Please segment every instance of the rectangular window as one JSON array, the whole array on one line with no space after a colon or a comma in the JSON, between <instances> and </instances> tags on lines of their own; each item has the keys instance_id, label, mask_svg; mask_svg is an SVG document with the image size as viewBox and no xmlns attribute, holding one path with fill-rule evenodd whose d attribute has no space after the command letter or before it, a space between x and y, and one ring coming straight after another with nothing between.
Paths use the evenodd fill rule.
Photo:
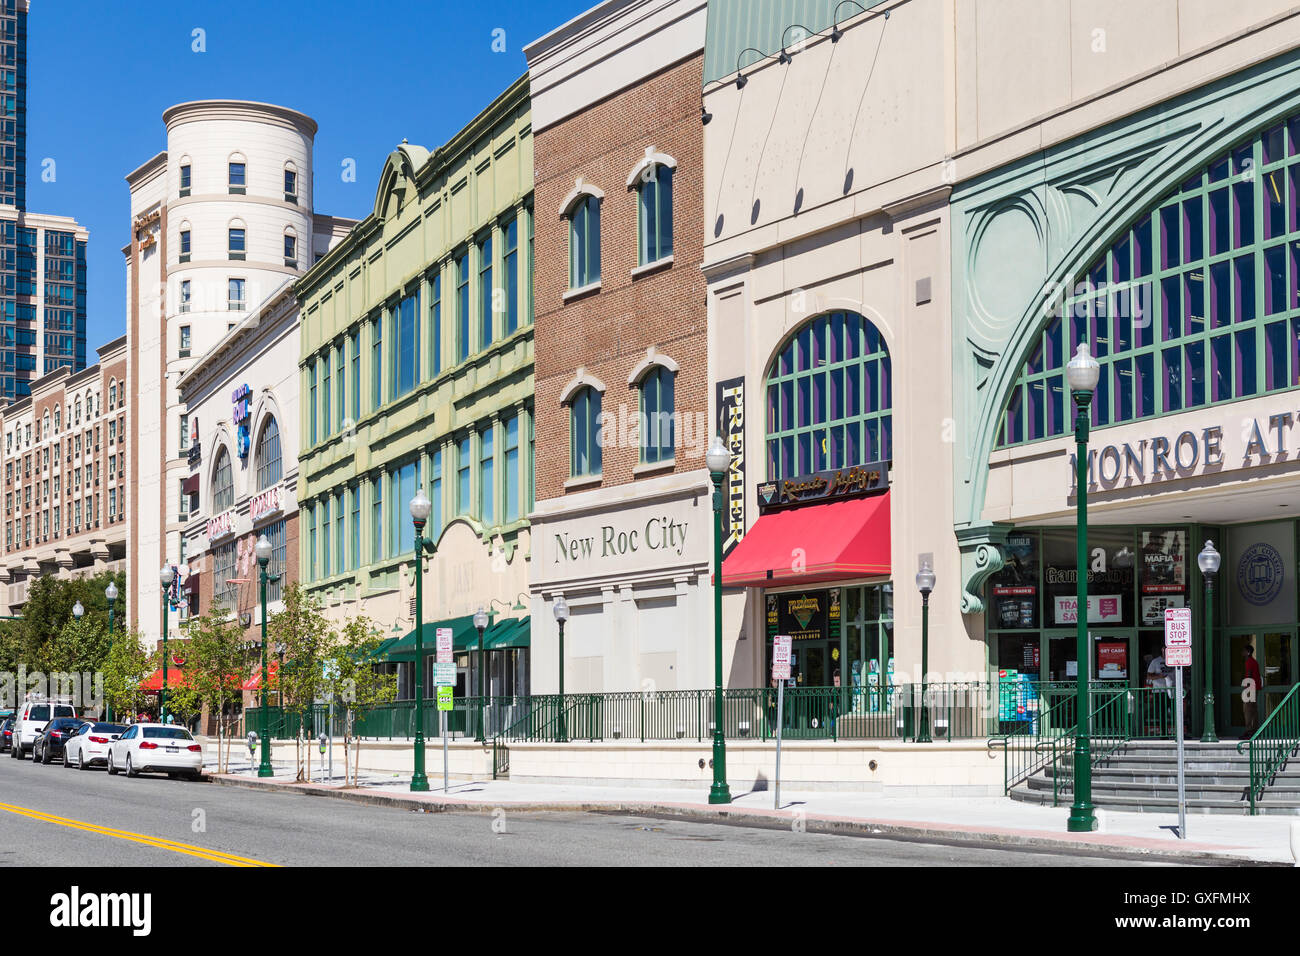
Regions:
<instances>
[{"instance_id":1,"label":"rectangular window","mask_svg":"<svg viewBox=\"0 0 1300 956\"><path fill-rule=\"evenodd\" d=\"M230 278L228 281L228 311L243 311L245 307L245 280L241 278Z\"/></svg>"},{"instance_id":2,"label":"rectangular window","mask_svg":"<svg viewBox=\"0 0 1300 956\"><path fill-rule=\"evenodd\" d=\"M480 328L480 348L487 348L493 340L494 297L493 280L493 248L490 235L479 244L479 306Z\"/></svg>"},{"instance_id":3,"label":"rectangular window","mask_svg":"<svg viewBox=\"0 0 1300 956\"><path fill-rule=\"evenodd\" d=\"M185 197L190 195L191 187L191 167L188 163L180 167L180 196Z\"/></svg>"},{"instance_id":4,"label":"rectangular window","mask_svg":"<svg viewBox=\"0 0 1300 956\"><path fill-rule=\"evenodd\" d=\"M471 464L470 441L469 437L464 437L457 445L457 493L456 506L458 515L471 515L471 489L470 480Z\"/></svg>"},{"instance_id":5,"label":"rectangular window","mask_svg":"<svg viewBox=\"0 0 1300 956\"><path fill-rule=\"evenodd\" d=\"M245 176L245 164L241 162L230 162L228 167L229 171L228 176L229 191L233 194L244 194L246 185Z\"/></svg>"},{"instance_id":6,"label":"rectangular window","mask_svg":"<svg viewBox=\"0 0 1300 956\"><path fill-rule=\"evenodd\" d=\"M469 283L469 261L467 253L462 253L455 263L457 282L457 300L456 304L458 331L457 353L460 361L466 360L470 353L470 306Z\"/></svg>"},{"instance_id":7,"label":"rectangular window","mask_svg":"<svg viewBox=\"0 0 1300 956\"><path fill-rule=\"evenodd\" d=\"M292 170L285 170L284 175L284 198L286 202L298 204L296 171Z\"/></svg>"},{"instance_id":8,"label":"rectangular window","mask_svg":"<svg viewBox=\"0 0 1300 956\"><path fill-rule=\"evenodd\" d=\"M228 584L229 579L236 576L236 546L234 542L217 547L214 554L213 601L228 610L234 608L237 585Z\"/></svg>"},{"instance_id":9,"label":"rectangular window","mask_svg":"<svg viewBox=\"0 0 1300 956\"><path fill-rule=\"evenodd\" d=\"M383 541L383 493L384 475L376 474L370 480L372 505L371 534L371 562L377 562L383 559L382 545Z\"/></svg>"},{"instance_id":10,"label":"rectangular window","mask_svg":"<svg viewBox=\"0 0 1300 956\"><path fill-rule=\"evenodd\" d=\"M335 520L334 537L336 553L335 564L335 573L342 573L346 568L345 501L345 492L340 492L335 504Z\"/></svg>"},{"instance_id":11,"label":"rectangular window","mask_svg":"<svg viewBox=\"0 0 1300 956\"><path fill-rule=\"evenodd\" d=\"M435 273L431 280L430 334L431 358L431 374L437 376L442 370L442 357L441 353L442 331L441 273Z\"/></svg>"},{"instance_id":12,"label":"rectangular window","mask_svg":"<svg viewBox=\"0 0 1300 956\"><path fill-rule=\"evenodd\" d=\"M191 327L187 325L180 327L180 336L179 357L186 358L190 356L191 352Z\"/></svg>"},{"instance_id":13,"label":"rectangular window","mask_svg":"<svg viewBox=\"0 0 1300 956\"><path fill-rule=\"evenodd\" d=\"M428 535L431 539L436 541L440 534L443 526L442 507L443 474L442 465L442 449L437 449L431 455L431 474L429 494L431 506Z\"/></svg>"},{"instance_id":14,"label":"rectangular window","mask_svg":"<svg viewBox=\"0 0 1300 956\"><path fill-rule=\"evenodd\" d=\"M329 497L325 497L318 506L317 511L321 537L322 573L322 577L327 578L331 576L331 502Z\"/></svg>"},{"instance_id":15,"label":"rectangular window","mask_svg":"<svg viewBox=\"0 0 1300 956\"><path fill-rule=\"evenodd\" d=\"M517 415L504 421L505 439L505 503L505 511L504 518L507 523L518 520L520 513L520 495L519 418Z\"/></svg>"},{"instance_id":16,"label":"rectangular window","mask_svg":"<svg viewBox=\"0 0 1300 956\"><path fill-rule=\"evenodd\" d=\"M360 399L361 387L360 376L361 358L360 354L361 348L361 334L359 328L351 334L352 350L352 380L351 397L352 417L354 421L359 421L360 415Z\"/></svg>"},{"instance_id":17,"label":"rectangular window","mask_svg":"<svg viewBox=\"0 0 1300 956\"><path fill-rule=\"evenodd\" d=\"M317 365L313 359L309 368L309 394L310 398L308 411L309 415L309 433L312 446L318 442L318 422Z\"/></svg>"},{"instance_id":18,"label":"rectangular window","mask_svg":"<svg viewBox=\"0 0 1300 956\"><path fill-rule=\"evenodd\" d=\"M382 340L383 332L383 315L382 312L375 314L371 321L372 331L372 409L376 410L382 406L382 392L383 350Z\"/></svg>"},{"instance_id":19,"label":"rectangular window","mask_svg":"<svg viewBox=\"0 0 1300 956\"><path fill-rule=\"evenodd\" d=\"M503 226L504 247L503 252L504 291L505 299L504 335L509 336L519 328L518 219L512 219Z\"/></svg>"},{"instance_id":20,"label":"rectangular window","mask_svg":"<svg viewBox=\"0 0 1300 956\"><path fill-rule=\"evenodd\" d=\"M320 361L322 369L321 415L322 423L322 435L327 438L332 432L332 421L331 384L332 374L330 356L327 349Z\"/></svg>"},{"instance_id":21,"label":"rectangular window","mask_svg":"<svg viewBox=\"0 0 1300 956\"><path fill-rule=\"evenodd\" d=\"M410 392L414 388L418 378L418 294L408 296L400 301L394 312L394 319L396 339L395 369L392 377L393 399L397 398Z\"/></svg>"},{"instance_id":22,"label":"rectangular window","mask_svg":"<svg viewBox=\"0 0 1300 956\"><path fill-rule=\"evenodd\" d=\"M180 423L179 446L182 451L188 451L190 442L189 425L189 415L183 412L180 416Z\"/></svg>"},{"instance_id":23,"label":"rectangular window","mask_svg":"<svg viewBox=\"0 0 1300 956\"><path fill-rule=\"evenodd\" d=\"M355 484L348 490L351 498L350 568L355 569L360 567L360 537L361 509L359 485Z\"/></svg>"},{"instance_id":24,"label":"rectangular window","mask_svg":"<svg viewBox=\"0 0 1300 956\"><path fill-rule=\"evenodd\" d=\"M271 559L268 564L268 572L279 575L279 580L268 582L267 589L267 602L282 600L285 583L285 576L287 556L287 538L285 521L281 520L265 528L263 532L266 536L272 547Z\"/></svg>"},{"instance_id":25,"label":"rectangular window","mask_svg":"<svg viewBox=\"0 0 1300 956\"><path fill-rule=\"evenodd\" d=\"M335 351L336 361L336 383L335 387L337 392L337 420L341 428L347 416L346 407L345 361L346 353L346 346L344 342L340 341Z\"/></svg>"},{"instance_id":26,"label":"rectangular window","mask_svg":"<svg viewBox=\"0 0 1300 956\"><path fill-rule=\"evenodd\" d=\"M241 260L245 259L246 249L246 236L244 228L235 228L233 227L228 229L228 252L230 260Z\"/></svg>"},{"instance_id":27,"label":"rectangular window","mask_svg":"<svg viewBox=\"0 0 1300 956\"><path fill-rule=\"evenodd\" d=\"M296 237L292 235L284 235L284 264L288 267L296 269L298 264L296 241Z\"/></svg>"},{"instance_id":28,"label":"rectangular window","mask_svg":"<svg viewBox=\"0 0 1300 956\"><path fill-rule=\"evenodd\" d=\"M495 429L490 423L481 434L480 443L479 496L480 505L479 514L484 524L490 526L496 523L495 502L495 460L494 441Z\"/></svg>"},{"instance_id":29,"label":"rectangular window","mask_svg":"<svg viewBox=\"0 0 1300 956\"><path fill-rule=\"evenodd\" d=\"M408 554L414 550L414 525L406 505L414 496L418 481L418 463L412 462L389 471L393 504L391 509L390 544L390 558Z\"/></svg>"},{"instance_id":30,"label":"rectangular window","mask_svg":"<svg viewBox=\"0 0 1300 956\"><path fill-rule=\"evenodd\" d=\"M179 313L189 313L191 305L191 280L183 280L180 285L180 292Z\"/></svg>"},{"instance_id":31,"label":"rectangular window","mask_svg":"<svg viewBox=\"0 0 1300 956\"><path fill-rule=\"evenodd\" d=\"M317 577L316 520L315 509L310 506L304 509L308 525L308 553L307 580L313 580Z\"/></svg>"},{"instance_id":32,"label":"rectangular window","mask_svg":"<svg viewBox=\"0 0 1300 956\"><path fill-rule=\"evenodd\" d=\"M190 230L182 230L180 233L180 260L182 263L190 261L191 247L191 234Z\"/></svg>"}]
</instances>

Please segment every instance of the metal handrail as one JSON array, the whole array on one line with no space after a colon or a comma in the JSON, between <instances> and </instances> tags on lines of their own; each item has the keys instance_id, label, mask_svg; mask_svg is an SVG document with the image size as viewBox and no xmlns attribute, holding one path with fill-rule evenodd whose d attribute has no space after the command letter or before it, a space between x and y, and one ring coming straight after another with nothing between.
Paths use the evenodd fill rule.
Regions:
<instances>
[{"instance_id":1,"label":"metal handrail","mask_svg":"<svg viewBox=\"0 0 1300 956\"><path fill-rule=\"evenodd\" d=\"M1257 815L1257 799L1262 797L1264 789L1275 777L1278 770L1283 769L1300 745L1300 684L1295 684L1249 739L1237 743L1237 753L1243 753L1242 747L1248 747L1250 775L1249 791L1250 815Z\"/></svg>"}]
</instances>

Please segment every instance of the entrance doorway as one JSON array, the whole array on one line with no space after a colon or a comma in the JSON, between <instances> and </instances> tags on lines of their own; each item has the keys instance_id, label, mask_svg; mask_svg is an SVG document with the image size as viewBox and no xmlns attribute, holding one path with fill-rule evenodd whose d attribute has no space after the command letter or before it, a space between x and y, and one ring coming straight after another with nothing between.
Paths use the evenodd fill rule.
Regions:
<instances>
[{"instance_id":1,"label":"entrance doorway","mask_svg":"<svg viewBox=\"0 0 1300 956\"><path fill-rule=\"evenodd\" d=\"M1219 700L1227 702L1218 706L1219 720L1226 720L1227 732L1242 736L1246 730L1245 708L1242 683L1245 677L1245 647L1252 647L1264 685L1257 692L1260 722L1264 721L1290 689L1298 671L1296 629L1291 627L1230 630L1220 656Z\"/></svg>"}]
</instances>

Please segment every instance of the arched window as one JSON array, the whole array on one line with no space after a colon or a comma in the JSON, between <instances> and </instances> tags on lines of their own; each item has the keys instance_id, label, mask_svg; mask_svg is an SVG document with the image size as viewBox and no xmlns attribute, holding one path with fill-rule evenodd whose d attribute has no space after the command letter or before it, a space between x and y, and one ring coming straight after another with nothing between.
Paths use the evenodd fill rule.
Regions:
<instances>
[{"instance_id":1,"label":"arched window","mask_svg":"<svg viewBox=\"0 0 1300 956\"><path fill-rule=\"evenodd\" d=\"M256 451L257 459L257 485L259 492L280 481L282 476L282 463L279 430L277 421L271 416L263 427L258 442Z\"/></svg>"},{"instance_id":2,"label":"arched window","mask_svg":"<svg viewBox=\"0 0 1300 956\"><path fill-rule=\"evenodd\" d=\"M44 414L42 419L43 429L43 436L41 437L48 439L51 433L51 421L48 409Z\"/></svg>"},{"instance_id":3,"label":"arched window","mask_svg":"<svg viewBox=\"0 0 1300 956\"><path fill-rule=\"evenodd\" d=\"M117 400L117 388L116 381L114 380L110 382L109 393L109 410L111 411L116 408Z\"/></svg>"},{"instance_id":4,"label":"arched window","mask_svg":"<svg viewBox=\"0 0 1300 956\"><path fill-rule=\"evenodd\" d=\"M54 414L54 432L56 435L60 433L62 425L62 419L61 406L56 406Z\"/></svg>"},{"instance_id":5,"label":"arched window","mask_svg":"<svg viewBox=\"0 0 1300 956\"><path fill-rule=\"evenodd\" d=\"M767 480L774 481L820 471L879 461L886 462L892 458L892 363L884 339L870 321L854 312L837 312L815 318L795 332L777 355L766 381Z\"/></svg>"},{"instance_id":6,"label":"arched window","mask_svg":"<svg viewBox=\"0 0 1300 956\"><path fill-rule=\"evenodd\" d=\"M673 255L673 181L674 170L666 164L655 164L646 168L639 178L638 195L638 260L640 265L648 265Z\"/></svg>"},{"instance_id":7,"label":"arched window","mask_svg":"<svg viewBox=\"0 0 1300 956\"><path fill-rule=\"evenodd\" d=\"M641 461L648 464L669 461L674 458L674 391L675 373L668 367L654 364L645 374L640 383L641 427Z\"/></svg>"},{"instance_id":8,"label":"arched window","mask_svg":"<svg viewBox=\"0 0 1300 956\"><path fill-rule=\"evenodd\" d=\"M601 393L594 387L587 386L580 389L573 397L571 403L571 475L575 477L598 475L602 469L600 422L602 399Z\"/></svg>"},{"instance_id":9,"label":"arched window","mask_svg":"<svg viewBox=\"0 0 1300 956\"><path fill-rule=\"evenodd\" d=\"M234 494L232 468L230 456L224 444L218 444L216 463L213 474L212 491L212 504L211 515L217 515L231 508L234 503Z\"/></svg>"},{"instance_id":10,"label":"arched window","mask_svg":"<svg viewBox=\"0 0 1300 956\"><path fill-rule=\"evenodd\" d=\"M599 282L601 277L600 234L600 199L592 195L585 195L576 201L569 211L570 259L570 289L582 288Z\"/></svg>"},{"instance_id":11,"label":"arched window","mask_svg":"<svg viewBox=\"0 0 1300 956\"><path fill-rule=\"evenodd\" d=\"M1074 422L1063 368L1080 343L1086 342L1102 369L1092 404L1091 424L1101 427L1249 397L1300 386L1300 296L1294 290L1300 287L1300 204L1293 187L1300 179L1300 124L1295 119L1269 127L1220 155L1139 215L1068 289L1062 308L1035 337L1029 356L1007 399L997 443L1008 446L1065 434Z\"/></svg>"},{"instance_id":12,"label":"arched window","mask_svg":"<svg viewBox=\"0 0 1300 956\"><path fill-rule=\"evenodd\" d=\"M246 158L242 153L236 152L231 154L228 160L228 188L230 194L245 194L247 185L246 178Z\"/></svg>"},{"instance_id":13,"label":"arched window","mask_svg":"<svg viewBox=\"0 0 1300 956\"><path fill-rule=\"evenodd\" d=\"M286 161L284 168L284 200L289 203L298 204L298 177L296 166L293 161Z\"/></svg>"},{"instance_id":14,"label":"arched window","mask_svg":"<svg viewBox=\"0 0 1300 956\"><path fill-rule=\"evenodd\" d=\"M81 402L80 398L77 398L74 406L74 425L79 425L81 421Z\"/></svg>"}]
</instances>

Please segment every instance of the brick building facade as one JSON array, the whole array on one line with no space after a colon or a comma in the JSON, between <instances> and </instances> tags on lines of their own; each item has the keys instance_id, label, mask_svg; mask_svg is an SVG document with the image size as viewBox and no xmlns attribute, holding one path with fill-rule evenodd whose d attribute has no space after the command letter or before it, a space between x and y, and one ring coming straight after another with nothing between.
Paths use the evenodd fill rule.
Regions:
<instances>
[{"instance_id":1,"label":"brick building facade","mask_svg":"<svg viewBox=\"0 0 1300 956\"><path fill-rule=\"evenodd\" d=\"M703 239L701 88L705 3L688 0L602 3L527 48L534 105L537 231L536 328L537 499L532 577L535 690L550 691L558 684L557 653L538 646L559 639L553 608L560 595L571 610L565 633L565 691L589 691L706 686L712 661L708 568L711 524L709 482L703 459L710 438L705 283L700 267Z\"/></svg>"}]
</instances>

